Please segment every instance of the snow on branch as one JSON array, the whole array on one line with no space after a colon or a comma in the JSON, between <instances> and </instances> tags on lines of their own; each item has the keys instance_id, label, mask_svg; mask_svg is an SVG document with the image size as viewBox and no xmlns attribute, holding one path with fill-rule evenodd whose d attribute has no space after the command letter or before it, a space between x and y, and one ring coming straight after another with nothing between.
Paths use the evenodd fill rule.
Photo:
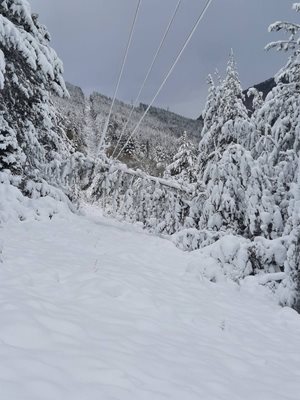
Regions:
<instances>
[{"instance_id":1,"label":"snow on branch","mask_svg":"<svg viewBox=\"0 0 300 400\"><path fill-rule=\"evenodd\" d=\"M30 18L32 30L28 31L17 26L6 17L0 14L0 43L3 48L11 51L15 50L19 52L25 62L34 72L38 71L45 84L47 81L57 93L58 95L62 96L67 93L62 75L63 71L63 66L56 53L52 48L48 46L48 43L35 26L33 20ZM26 12L26 23L28 23L28 16Z\"/></svg>"},{"instance_id":2,"label":"snow on branch","mask_svg":"<svg viewBox=\"0 0 300 400\"><path fill-rule=\"evenodd\" d=\"M285 21L277 21L269 26L268 31L271 32L277 32L283 30L284 30L288 33L296 34L300 29L300 25L298 24Z\"/></svg>"},{"instance_id":3,"label":"snow on branch","mask_svg":"<svg viewBox=\"0 0 300 400\"><path fill-rule=\"evenodd\" d=\"M278 41L272 42L265 46L265 50L269 51L270 50L275 48L276 50L281 51L287 51L294 48L298 45L298 41L293 40L287 41L279 40L281 41Z\"/></svg>"}]
</instances>

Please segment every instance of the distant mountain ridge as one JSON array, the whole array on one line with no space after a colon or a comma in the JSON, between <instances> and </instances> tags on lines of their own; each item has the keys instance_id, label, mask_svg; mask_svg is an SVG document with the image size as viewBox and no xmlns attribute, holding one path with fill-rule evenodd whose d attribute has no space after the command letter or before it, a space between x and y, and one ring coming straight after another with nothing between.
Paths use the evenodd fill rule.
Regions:
<instances>
[{"instance_id":1,"label":"distant mountain ridge","mask_svg":"<svg viewBox=\"0 0 300 400\"><path fill-rule=\"evenodd\" d=\"M248 90L252 87L256 89L263 94L263 99L265 99L268 94L276 85L275 79L274 78L270 78L258 84L252 86L243 92L243 93L245 97L244 103L247 109L251 112L253 111L253 106L252 104L253 100L253 96L248 96Z\"/></svg>"}]
</instances>

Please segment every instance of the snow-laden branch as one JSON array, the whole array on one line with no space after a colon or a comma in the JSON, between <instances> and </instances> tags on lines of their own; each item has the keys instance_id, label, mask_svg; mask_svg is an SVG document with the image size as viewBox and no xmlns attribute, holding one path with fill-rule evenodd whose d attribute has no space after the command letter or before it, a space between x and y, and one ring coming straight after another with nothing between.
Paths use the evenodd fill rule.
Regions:
<instances>
[{"instance_id":1,"label":"snow-laden branch","mask_svg":"<svg viewBox=\"0 0 300 400\"><path fill-rule=\"evenodd\" d=\"M268 44L265 46L265 50L269 51L270 50L275 48L278 50L282 50L287 51L291 49L293 49L298 45L299 45L298 41L293 40L289 40L283 41L285 40L281 40L273 42L272 42Z\"/></svg>"},{"instance_id":2,"label":"snow-laden branch","mask_svg":"<svg viewBox=\"0 0 300 400\"><path fill-rule=\"evenodd\" d=\"M281 30L285 30L288 33L293 33L293 34L297 33L300 29L300 25L298 24L285 21L278 21L276 22L271 24L268 29L269 32L277 32Z\"/></svg>"},{"instance_id":3,"label":"snow-laden branch","mask_svg":"<svg viewBox=\"0 0 300 400\"><path fill-rule=\"evenodd\" d=\"M283 272L280 272L276 273L271 273L262 275L257 277L258 283L262 285L264 285L270 282L274 281L279 282L285 279L286 278L286 274Z\"/></svg>"}]
</instances>

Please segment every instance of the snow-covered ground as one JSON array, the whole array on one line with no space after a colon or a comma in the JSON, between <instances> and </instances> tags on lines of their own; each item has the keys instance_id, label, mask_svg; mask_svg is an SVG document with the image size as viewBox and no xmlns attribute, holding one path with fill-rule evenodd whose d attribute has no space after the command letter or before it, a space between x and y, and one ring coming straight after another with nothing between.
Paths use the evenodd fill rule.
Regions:
<instances>
[{"instance_id":1,"label":"snow-covered ground","mask_svg":"<svg viewBox=\"0 0 300 400\"><path fill-rule=\"evenodd\" d=\"M279 307L269 293L250 278L240 286L231 282L212 283L195 275L195 265L202 262L198 252L190 254L181 252L169 241L149 235L127 225L108 220L90 211L84 216L66 214L42 221L10 222L0 228L0 234L4 243L0 273L0 398L4 400L272 400L298 400L300 396L300 318L293 310Z\"/></svg>"}]
</instances>

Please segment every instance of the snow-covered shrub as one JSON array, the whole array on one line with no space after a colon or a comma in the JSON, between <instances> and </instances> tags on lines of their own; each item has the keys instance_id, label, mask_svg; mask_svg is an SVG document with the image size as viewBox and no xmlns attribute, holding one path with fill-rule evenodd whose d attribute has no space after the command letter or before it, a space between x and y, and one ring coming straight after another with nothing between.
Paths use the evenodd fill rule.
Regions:
<instances>
[{"instance_id":1,"label":"snow-covered shrub","mask_svg":"<svg viewBox=\"0 0 300 400\"><path fill-rule=\"evenodd\" d=\"M187 272L193 272L214 282L224 279L224 277L237 281L253 273L252 265L249 259L249 240L233 235L226 235L214 243L199 250L195 251L193 256L194 260L189 265Z\"/></svg>"},{"instance_id":2,"label":"snow-covered shrub","mask_svg":"<svg viewBox=\"0 0 300 400\"><path fill-rule=\"evenodd\" d=\"M183 229L173 234L171 238L172 242L179 248L185 251L192 251L200 249L210 245L214 243L220 239L225 233L221 231L217 232L209 230L201 230L194 228L183 228Z\"/></svg>"},{"instance_id":3,"label":"snow-covered shrub","mask_svg":"<svg viewBox=\"0 0 300 400\"><path fill-rule=\"evenodd\" d=\"M286 241L284 238L279 238L271 240L263 237L258 237L249 244L249 258L251 262L254 274L263 272L268 273L276 273L283 272L284 268L284 264L286 259L287 254Z\"/></svg>"},{"instance_id":4,"label":"snow-covered shrub","mask_svg":"<svg viewBox=\"0 0 300 400\"><path fill-rule=\"evenodd\" d=\"M277 293L280 297L281 304L292 304L291 300L287 296L291 296L291 292L290 287L284 294L284 289L287 285L289 275L285 265L288 253L287 248L288 244L285 238L270 240L260 237L252 241L241 236L233 235L219 235L218 239L216 234L214 242L192 253L192 261L189 265L188 272L208 279L214 282L227 278L232 280L238 282L250 275L254 275L258 276L258 283L269 286L271 290Z\"/></svg>"},{"instance_id":5,"label":"snow-covered shrub","mask_svg":"<svg viewBox=\"0 0 300 400\"><path fill-rule=\"evenodd\" d=\"M32 219L38 220L51 218L58 214L65 216L71 211L75 211L75 207L61 190L50 185L46 182L42 180L37 183L29 180L24 181L19 177L14 176L9 171L0 172L0 225L10 221L24 221ZM21 192L20 187L24 187Z\"/></svg>"}]
</instances>

